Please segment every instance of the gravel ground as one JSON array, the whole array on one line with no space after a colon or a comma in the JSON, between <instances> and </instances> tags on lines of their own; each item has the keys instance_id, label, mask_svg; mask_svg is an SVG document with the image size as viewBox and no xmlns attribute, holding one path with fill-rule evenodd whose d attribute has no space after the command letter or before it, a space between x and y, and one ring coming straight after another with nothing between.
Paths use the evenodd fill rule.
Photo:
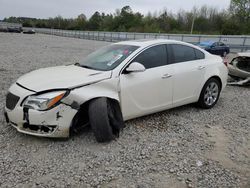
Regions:
<instances>
[{"instance_id":1,"label":"gravel ground","mask_svg":"<svg viewBox=\"0 0 250 188\"><path fill-rule=\"evenodd\" d=\"M136 187L140 188L153 187L246 187L250 187L250 87L234 87L230 86L224 90L217 105L212 110L201 110L192 105L185 106L126 122L126 126L119 139L107 144L99 144L95 140L91 130L86 130L71 138L65 140L41 138L26 135L19 133L13 128L7 125L1 112L0 117L0 187ZM0 33L0 109L4 107L6 93L10 85L21 75L37 68L65 64L77 61L95 49L109 43L36 34L31 35Z\"/></svg>"}]
</instances>

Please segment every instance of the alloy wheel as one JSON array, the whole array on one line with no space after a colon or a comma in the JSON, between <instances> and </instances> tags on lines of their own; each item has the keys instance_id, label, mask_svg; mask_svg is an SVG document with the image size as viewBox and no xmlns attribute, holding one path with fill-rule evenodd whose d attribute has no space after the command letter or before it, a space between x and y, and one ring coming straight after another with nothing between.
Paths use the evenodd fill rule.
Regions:
<instances>
[{"instance_id":1,"label":"alloy wheel","mask_svg":"<svg viewBox=\"0 0 250 188\"><path fill-rule=\"evenodd\" d=\"M207 87L205 91L204 100L205 104L209 106L212 106L216 101L218 97L219 93L219 85L218 87L217 83L213 82L210 82Z\"/></svg>"}]
</instances>

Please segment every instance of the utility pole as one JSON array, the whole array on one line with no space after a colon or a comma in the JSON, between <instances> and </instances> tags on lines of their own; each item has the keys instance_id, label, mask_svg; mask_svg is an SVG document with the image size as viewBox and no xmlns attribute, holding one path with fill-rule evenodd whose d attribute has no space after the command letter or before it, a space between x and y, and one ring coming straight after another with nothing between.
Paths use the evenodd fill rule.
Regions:
<instances>
[{"instance_id":1,"label":"utility pole","mask_svg":"<svg viewBox=\"0 0 250 188\"><path fill-rule=\"evenodd\" d=\"M191 34L193 34L194 22L195 22L196 10L194 10L192 22L190 35Z\"/></svg>"}]
</instances>

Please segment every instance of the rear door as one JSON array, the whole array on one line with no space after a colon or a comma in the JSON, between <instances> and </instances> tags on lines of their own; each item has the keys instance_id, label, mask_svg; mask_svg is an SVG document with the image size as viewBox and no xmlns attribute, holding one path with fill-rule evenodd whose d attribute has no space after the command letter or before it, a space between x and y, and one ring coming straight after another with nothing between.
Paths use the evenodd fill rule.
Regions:
<instances>
[{"instance_id":1,"label":"rear door","mask_svg":"<svg viewBox=\"0 0 250 188\"><path fill-rule=\"evenodd\" d=\"M199 95L199 91L201 90L203 78L205 72L206 66L204 60L205 56L204 53L197 49L193 48L189 46L178 44L171 44L169 49L171 50L170 55L171 53L171 62L173 66L174 71L173 90L173 106L177 106L189 103L195 101Z\"/></svg>"},{"instance_id":2,"label":"rear door","mask_svg":"<svg viewBox=\"0 0 250 188\"><path fill-rule=\"evenodd\" d=\"M130 62L138 62L144 65L146 69L144 72L126 73L125 68L120 77L121 99L121 103L124 119L128 119L148 114L168 108L172 106L172 101L173 71L172 66L168 66L167 63L168 55L167 57L166 45L158 45L149 48L140 53L137 57L136 57Z\"/></svg>"}]
</instances>

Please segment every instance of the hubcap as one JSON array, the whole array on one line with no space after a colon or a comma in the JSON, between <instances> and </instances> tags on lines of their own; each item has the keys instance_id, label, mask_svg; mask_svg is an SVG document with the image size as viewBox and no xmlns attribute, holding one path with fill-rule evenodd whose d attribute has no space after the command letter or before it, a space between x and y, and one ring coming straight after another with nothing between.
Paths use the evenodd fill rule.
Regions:
<instances>
[{"instance_id":1,"label":"hubcap","mask_svg":"<svg viewBox=\"0 0 250 188\"><path fill-rule=\"evenodd\" d=\"M213 105L216 101L218 97L219 92L219 88L217 84L218 83L212 82L210 83L209 83L205 91L204 100L205 104L209 106Z\"/></svg>"}]
</instances>

